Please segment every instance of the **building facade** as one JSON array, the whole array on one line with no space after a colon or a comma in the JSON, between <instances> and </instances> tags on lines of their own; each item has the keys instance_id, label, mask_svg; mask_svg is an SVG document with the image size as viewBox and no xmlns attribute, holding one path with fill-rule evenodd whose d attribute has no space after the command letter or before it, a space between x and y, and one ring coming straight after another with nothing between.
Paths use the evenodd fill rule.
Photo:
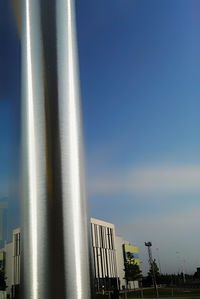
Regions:
<instances>
[{"instance_id":1,"label":"building facade","mask_svg":"<svg viewBox=\"0 0 200 299\"><path fill-rule=\"evenodd\" d=\"M129 254L130 255L133 257L135 263L139 266L140 266L139 251L139 247L133 245L129 242L125 240L121 237L116 236L116 245L117 251L116 249L117 261L118 275L119 277L120 289L127 287L131 289L134 289L139 287L139 282L137 281L129 281L127 286L127 283L125 279L125 263Z\"/></svg>"},{"instance_id":2,"label":"building facade","mask_svg":"<svg viewBox=\"0 0 200 299\"><path fill-rule=\"evenodd\" d=\"M118 287L118 276L116 256L115 233L115 229L114 224L97 219L91 218L91 237L93 262L94 268L95 282L96 288L99 292L102 288L109 289L113 287Z\"/></svg>"},{"instance_id":3,"label":"building facade","mask_svg":"<svg viewBox=\"0 0 200 299\"><path fill-rule=\"evenodd\" d=\"M13 231L13 285L15 285L15 286L20 284L20 243L21 245L20 236L20 229L18 228Z\"/></svg>"},{"instance_id":4,"label":"building facade","mask_svg":"<svg viewBox=\"0 0 200 299\"><path fill-rule=\"evenodd\" d=\"M20 281L20 229L18 228L14 230L13 231L12 238L12 242L5 244L5 246L0 252L0 263L3 267L5 272L7 289L7 293L14 298L18 298Z\"/></svg>"},{"instance_id":5,"label":"building facade","mask_svg":"<svg viewBox=\"0 0 200 299\"><path fill-rule=\"evenodd\" d=\"M14 285L13 278L14 263L13 262L13 242L11 242L6 244L3 250L4 250L5 254L5 274L6 278L7 292L10 296L12 293L12 286Z\"/></svg>"},{"instance_id":6,"label":"building facade","mask_svg":"<svg viewBox=\"0 0 200 299\"><path fill-rule=\"evenodd\" d=\"M93 269L95 282L95 288L97 292L101 292L103 290L110 290L114 288L122 289L122 288L126 287L126 282L124 278L125 274L124 269L124 265L126 258L127 252L132 253L137 264L140 264L138 253L139 253L139 248L131 244L120 237L116 236L114 224L94 218L91 218L90 224L91 232L91 244ZM13 230L12 242L5 245L4 249L0 252L3 252L2 257L2 261L0 261L5 268L6 276L7 278L8 294L18 294L19 290L20 280L20 242L21 244L20 228ZM138 288L138 282L129 282L129 288Z\"/></svg>"}]
</instances>

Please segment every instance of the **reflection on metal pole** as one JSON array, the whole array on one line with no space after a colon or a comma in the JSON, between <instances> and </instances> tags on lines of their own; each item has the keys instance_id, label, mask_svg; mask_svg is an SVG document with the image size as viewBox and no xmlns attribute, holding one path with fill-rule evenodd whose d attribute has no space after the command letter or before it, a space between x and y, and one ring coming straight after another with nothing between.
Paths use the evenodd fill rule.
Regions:
<instances>
[{"instance_id":1,"label":"reflection on metal pole","mask_svg":"<svg viewBox=\"0 0 200 299\"><path fill-rule=\"evenodd\" d=\"M73 0L22 0L22 119L23 141L23 210L22 233L23 242L22 253L22 283L24 299L54 298L86 299L90 298L88 230L87 211L84 186L84 180L80 106L75 24L74 7Z\"/></svg>"}]
</instances>

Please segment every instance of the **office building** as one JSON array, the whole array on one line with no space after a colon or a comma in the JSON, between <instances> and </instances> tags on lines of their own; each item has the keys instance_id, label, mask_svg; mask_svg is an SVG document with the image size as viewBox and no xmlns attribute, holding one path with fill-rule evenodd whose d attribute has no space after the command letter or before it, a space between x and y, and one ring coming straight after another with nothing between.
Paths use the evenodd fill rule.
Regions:
<instances>
[{"instance_id":1,"label":"office building","mask_svg":"<svg viewBox=\"0 0 200 299\"><path fill-rule=\"evenodd\" d=\"M116 236L116 250L117 262L118 274L120 285L120 289L127 287L130 289L134 289L139 287L139 282L137 281L129 281L127 286L125 278L125 270L124 272L125 267L126 266L124 266L127 259L127 254L132 255L133 258L135 263L139 266L140 266L139 251L139 247L133 245L127 241L122 238L123 237Z\"/></svg>"},{"instance_id":2,"label":"office building","mask_svg":"<svg viewBox=\"0 0 200 299\"><path fill-rule=\"evenodd\" d=\"M139 248L131 244L120 237L116 236L115 229L115 225L111 223L97 219L91 218L90 224L91 232L91 238L92 260L94 271L95 287L96 291L109 290L115 288L121 289L126 286L126 282L124 278L125 274L124 269L124 265L126 258L127 252L131 253L139 266L140 262L138 254L139 252ZM8 294L18 294L20 282L20 229L18 228L13 231L12 242L5 245L5 247L1 250L2 254L0 254L0 263L5 269L7 280L7 290ZM133 282L129 282L128 288L138 288L138 281Z\"/></svg>"},{"instance_id":3,"label":"office building","mask_svg":"<svg viewBox=\"0 0 200 299\"><path fill-rule=\"evenodd\" d=\"M93 256L94 271L96 288L98 290L103 289L101 288L109 289L113 287L118 287L118 279L117 264L116 257L115 234L115 229L114 224L97 219L91 218L91 237Z\"/></svg>"}]
</instances>

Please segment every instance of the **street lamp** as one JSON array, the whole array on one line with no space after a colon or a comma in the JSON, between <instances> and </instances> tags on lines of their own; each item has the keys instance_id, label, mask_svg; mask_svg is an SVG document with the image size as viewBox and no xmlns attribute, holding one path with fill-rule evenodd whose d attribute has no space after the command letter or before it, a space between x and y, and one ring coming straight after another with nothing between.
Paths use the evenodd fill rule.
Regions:
<instances>
[{"instance_id":1,"label":"street lamp","mask_svg":"<svg viewBox=\"0 0 200 299\"><path fill-rule=\"evenodd\" d=\"M180 269L183 275L183 279L184 285L186 281L185 272L185 259L182 259L181 254L179 251L176 251L178 263L178 272L179 274L179 269Z\"/></svg>"},{"instance_id":2,"label":"street lamp","mask_svg":"<svg viewBox=\"0 0 200 299\"><path fill-rule=\"evenodd\" d=\"M157 298L159 298L158 288L157 286L155 272L154 266L154 262L152 256L152 250L151 252L152 243L150 242L145 242L145 245L148 249L149 262L150 268L152 271L152 280L154 287Z\"/></svg>"},{"instance_id":3,"label":"street lamp","mask_svg":"<svg viewBox=\"0 0 200 299\"><path fill-rule=\"evenodd\" d=\"M160 274L162 273L161 268L160 256L159 252L159 248L156 248L158 260L159 268L160 272L159 270Z\"/></svg>"}]
</instances>

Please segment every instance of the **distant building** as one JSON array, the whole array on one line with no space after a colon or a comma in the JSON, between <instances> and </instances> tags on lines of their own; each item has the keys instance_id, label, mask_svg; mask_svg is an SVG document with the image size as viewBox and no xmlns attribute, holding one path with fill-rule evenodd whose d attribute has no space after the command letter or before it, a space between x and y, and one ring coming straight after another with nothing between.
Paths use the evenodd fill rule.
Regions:
<instances>
[{"instance_id":1,"label":"distant building","mask_svg":"<svg viewBox=\"0 0 200 299\"><path fill-rule=\"evenodd\" d=\"M1 199L0 202L0 248L4 247L7 241L7 231L8 227L7 222L7 213L8 207L7 200L5 199Z\"/></svg>"},{"instance_id":2,"label":"distant building","mask_svg":"<svg viewBox=\"0 0 200 299\"><path fill-rule=\"evenodd\" d=\"M200 276L200 267L197 267L196 270L198 271L196 271Z\"/></svg>"},{"instance_id":3,"label":"distant building","mask_svg":"<svg viewBox=\"0 0 200 299\"><path fill-rule=\"evenodd\" d=\"M140 266L139 251L139 247L133 245L128 242L121 237L116 236L116 244L117 252L116 250L117 258L117 263L118 273L120 284L120 289L123 289L121 288L126 287L125 272L125 262L127 258L127 253L133 254L132 255L136 263ZM128 285L128 288L133 289L140 287L138 281L130 281Z\"/></svg>"},{"instance_id":4,"label":"distant building","mask_svg":"<svg viewBox=\"0 0 200 299\"><path fill-rule=\"evenodd\" d=\"M125 274L124 269L124 264L127 252L131 252L134 256L135 261L140 264L138 255L139 251L138 247L132 245L121 237L117 237L115 233L115 228L114 224L97 219L91 217L91 243L94 273L96 291L102 291L102 289L109 289L116 288L121 289L126 286L126 282L124 278ZM12 242L5 245L5 246L0 253L0 266L5 267L8 288L7 289L8 294L15 294L19 292L20 278L20 229L18 228L13 231ZM138 282L129 282L129 288L138 288Z\"/></svg>"},{"instance_id":5,"label":"distant building","mask_svg":"<svg viewBox=\"0 0 200 299\"><path fill-rule=\"evenodd\" d=\"M0 268L4 270L5 272L7 288L7 292L10 296L12 294L14 298L15 294L19 292L20 276L20 230L19 228L14 230L13 229L12 242L5 244L5 246L0 252Z\"/></svg>"},{"instance_id":6,"label":"distant building","mask_svg":"<svg viewBox=\"0 0 200 299\"><path fill-rule=\"evenodd\" d=\"M127 241L124 241L123 246L124 261L125 260L127 260L127 255L128 253L131 254L134 259L135 263L139 266L140 266L139 251L139 247L133 245Z\"/></svg>"},{"instance_id":7,"label":"distant building","mask_svg":"<svg viewBox=\"0 0 200 299\"><path fill-rule=\"evenodd\" d=\"M118 278L117 265L116 256L115 233L115 229L114 224L97 219L91 218L91 235L92 243L93 259L94 269L96 288L99 292L102 288L109 289L113 287L118 287Z\"/></svg>"},{"instance_id":8,"label":"distant building","mask_svg":"<svg viewBox=\"0 0 200 299\"><path fill-rule=\"evenodd\" d=\"M20 229L18 228L13 231L13 285L15 285L15 286L20 284Z\"/></svg>"},{"instance_id":9,"label":"distant building","mask_svg":"<svg viewBox=\"0 0 200 299\"><path fill-rule=\"evenodd\" d=\"M116 236L116 249L117 265L119 281L119 288L121 289L126 286L126 282L124 278L125 274L124 268L124 258L123 249L124 239L121 237Z\"/></svg>"}]
</instances>

